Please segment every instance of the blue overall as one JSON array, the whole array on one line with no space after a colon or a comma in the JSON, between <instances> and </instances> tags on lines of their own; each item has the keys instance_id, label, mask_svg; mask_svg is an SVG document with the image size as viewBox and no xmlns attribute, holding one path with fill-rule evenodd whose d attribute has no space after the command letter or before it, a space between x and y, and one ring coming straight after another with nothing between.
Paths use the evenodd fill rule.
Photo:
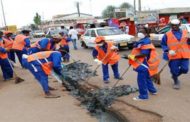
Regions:
<instances>
[{"instance_id":1,"label":"blue overall","mask_svg":"<svg viewBox=\"0 0 190 122\"><path fill-rule=\"evenodd\" d=\"M30 46L30 40L31 39L27 38L23 41L25 41L25 45L23 50L22 51L16 50L15 52L17 56L22 67L23 67L22 62L22 56L23 54L27 54L27 48L31 47Z\"/></svg>"},{"instance_id":2,"label":"blue overall","mask_svg":"<svg viewBox=\"0 0 190 122\"><path fill-rule=\"evenodd\" d=\"M177 79L179 75L180 76L182 74L187 74L189 70L189 59L185 59L183 58L181 59L174 59L169 61L169 66L171 74L172 74L172 78ZM167 55L169 50L170 50L167 44L167 37L165 34L162 39L161 45L162 47L163 53L164 51L163 55L163 59L168 60L170 59L168 59L168 55ZM176 37L178 41L180 41L182 37L182 31L180 30L178 31L172 31L175 36Z\"/></svg>"},{"instance_id":3,"label":"blue overall","mask_svg":"<svg viewBox=\"0 0 190 122\"><path fill-rule=\"evenodd\" d=\"M42 51L46 51L47 47L49 43L49 39L47 38L43 38L43 39L38 42L38 43L40 47L41 48L37 47L33 47L28 50L28 53L29 55L35 53ZM54 47L53 40L50 40L51 45L50 48L51 49L53 50Z\"/></svg>"},{"instance_id":4,"label":"blue overall","mask_svg":"<svg viewBox=\"0 0 190 122\"><path fill-rule=\"evenodd\" d=\"M6 59L1 59L0 57L0 63L1 69L3 73L3 76L4 80L9 80L7 79L13 78L13 71L11 67L11 65L6 57ZM0 52L2 53L6 53L6 52L5 48L1 47L0 48ZM1 37L0 40L1 41L3 41Z\"/></svg>"},{"instance_id":5,"label":"blue overall","mask_svg":"<svg viewBox=\"0 0 190 122\"><path fill-rule=\"evenodd\" d=\"M139 89L139 98L142 99L148 99L148 90L151 93L156 93L157 91L153 84L152 79L151 81L150 75L148 69L141 65L139 66L134 70L138 73L137 78L138 85ZM150 39L147 37L144 38L135 43L135 48L139 48L143 45L146 45L151 43ZM141 54L145 54L147 56L144 61L143 64L147 66L148 66L147 61L148 59L149 61L151 50L149 49L143 49L145 50L141 50Z\"/></svg>"},{"instance_id":6,"label":"blue overall","mask_svg":"<svg viewBox=\"0 0 190 122\"><path fill-rule=\"evenodd\" d=\"M40 63L37 61L33 61L28 63L27 60L28 59L23 59L23 66L24 64L25 68L28 68L30 72L34 75L35 79L37 79L37 80L40 84L43 89L44 92L47 93L49 92L48 77L47 73L46 75L42 68ZM61 64L61 54L58 52L53 52L47 59L48 61L53 63L53 69L55 72L56 73L59 75L61 75L61 69L62 71ZM43 59L39 61L43 62L41 63L46 63L45 59Z\"/></svg>"},{"instance_id":7,"label":"blue overall","mask_svg":"<svg viewBox=\"0 0 190 122\"><path fill-rule=\"evenodd\" d=\"M109 73L108 64L104 65L103 63L102 65L103 79L105 83L109 81ZM120 76L118 68L118 62L116 63L112 65L111 65L114 75L114 76L116 79L120 78ZM98 55L98 51L95 49L93 49L92 54L92 55L95 59ZM100 47L106 54L107 52L107 43L106 43L101 47Z\"/></svg>"},{"instance_id":8,"label":"blue overall","mask_svg":"<svg viewBox=\"0 0 190 122\"><path fill-rule=\"evenodd\" d=\"M61 47L62 50L66 51L65 53L64 52L62 54L63 59L69 60L70 59L70 55L69 52L70 52L70 48L69 48L69 45L65 45L63 47ZM73 40L69 37L66 40L67 43L68 43ZM66 53L67 52L67 53Z\"/></svg>"}]
</instances>

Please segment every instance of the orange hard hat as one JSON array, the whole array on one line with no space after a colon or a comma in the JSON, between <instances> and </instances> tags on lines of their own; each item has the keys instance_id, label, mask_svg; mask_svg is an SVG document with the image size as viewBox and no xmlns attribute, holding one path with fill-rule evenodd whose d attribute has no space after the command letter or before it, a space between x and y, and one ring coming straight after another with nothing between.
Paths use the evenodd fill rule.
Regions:
<instances>
[{"instance_id":1,"label":"orange hard hat","mask_svg":"<svg viewBox=\"0 0 190 122\"><path fill-rule=\"evenodd\" d=\"M12 34L12 32L10 31L4 31L4 34L7 35L8 34Z\"/></svg>"},{"instance_id":2,"label":"orange hard hat","mask_svg":"<svg viewBox=\"0 0 190 122\"><path fill-rule=\"evenodd\" d=\"M97 38L96 36L95 42L97 43L99 43L106 40L105 39L103 36L99 36Z\"/></svg>"}]
</instances>

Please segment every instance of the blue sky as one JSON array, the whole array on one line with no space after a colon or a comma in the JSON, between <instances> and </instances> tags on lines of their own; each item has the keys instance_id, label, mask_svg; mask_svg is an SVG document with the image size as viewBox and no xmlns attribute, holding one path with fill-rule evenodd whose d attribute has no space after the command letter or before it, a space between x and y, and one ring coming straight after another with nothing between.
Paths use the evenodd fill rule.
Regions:
<instances>
[{"instance_id":1,"label":"blue sky","mask_svg":"<svg viewBox=\"0 0 190 122\"><path fill-rule=\"evenodd\" d=\"M80 1L81 5L81 12L84 13L92 14L96 16L100 16L102 12L102 11L106 6L111 5L119 6L121 3L126 2L133 4L133 0L3 0L6 17L7 23L9 25L15 24L19 26L21 26L32 23L33 22L33 18L36 12L37 12L41 15L42 15L43 19L51 19L53 15L60 14L66 14L76 12L75 3L76 1ZM145 9L157 9L171 7L190 7L190 3L189 0L142 0L142 8ZM0 26L4 25L3 21L2 16L2 11L0 11Z\"/></svg>"}]
</instances>

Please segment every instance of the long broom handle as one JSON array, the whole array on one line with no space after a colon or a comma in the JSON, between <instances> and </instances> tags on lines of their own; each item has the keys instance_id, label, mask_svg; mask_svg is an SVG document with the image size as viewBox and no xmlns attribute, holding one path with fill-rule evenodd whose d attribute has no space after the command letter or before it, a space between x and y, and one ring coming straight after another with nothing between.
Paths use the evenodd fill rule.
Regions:
<instances>
[{"instance_id":1,"label":"long broom handle","mask_svg":"<svg viewBox=\"0 0 190 122\"><path fill-rule=\"evenodd\" d=\"M169 61L167 61L158 73L159 74L161 74L167 65L168 65Z\"/></svg>"},{"instance_id":2,"label":"long broom handle","mask_svg":"<svg viewBox=\"0 0 190 122\"><path fill-rule=\"evenodd\" d=\"M14 73L17 78L18 76L13 67L8 57L7 59L8 61L10 66Z\"/></svg>"},{"instance_id":3,"label":"long broom handle","mask_svg":"<svg viewBox=\"0 0 190 122\"><path fill-rule=\"evenodd\" d=\"M122 77L128 72L131 66L132 65L129 65L126 70L125 70L121 76ZM114 84L112 88L116 87L116 86L119 82L120 81L122 80L120 79L118 79L115 84Z\"/></svg>"}]
</instances>

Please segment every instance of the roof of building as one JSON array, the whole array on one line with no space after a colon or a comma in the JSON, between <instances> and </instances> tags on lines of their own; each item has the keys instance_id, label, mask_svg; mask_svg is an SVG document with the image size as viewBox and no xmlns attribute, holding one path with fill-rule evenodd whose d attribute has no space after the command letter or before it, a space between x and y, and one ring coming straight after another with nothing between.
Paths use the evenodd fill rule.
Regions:
<instances>
[{"instance_id":1,"label":"roof of building","mask_svg":"<svg viewBox=\"0 0 190 122\"><path fill-rule=\"evenodd\" d=\"M161 9L159 10L159 14L166 14L177 13L181 13L190 12L190 7L181 7L177 8L178 7L174 8L167 8Z\"/></svg>"},{"instance_id":2,"label":"roof of building","mask_svg":"<svg viewBox=\"0 0 190 122\"><path fill-rule=\"evenodd\" d=\"M53 18L58 18L65 17L78 14L79 13L73 13L69 14L64 14L53 16ZM80 13L80 15L93 16L90 14Z\"/></svg>"}]
</instances>

